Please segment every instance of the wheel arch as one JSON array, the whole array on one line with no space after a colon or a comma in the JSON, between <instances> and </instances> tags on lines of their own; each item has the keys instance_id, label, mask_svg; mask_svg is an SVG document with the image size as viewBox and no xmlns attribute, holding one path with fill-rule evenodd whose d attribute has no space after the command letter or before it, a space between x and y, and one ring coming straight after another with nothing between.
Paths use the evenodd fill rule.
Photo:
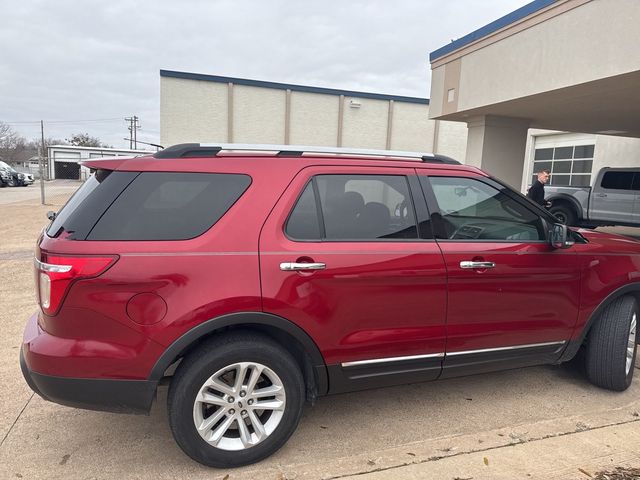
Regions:
<instances>
[{"instance_id":1,"label":"wheel arch","mask_svg":"<svg viewBox=\"0 0 640 480\"><path fill-rule=\"evenodd\" d=\"M583 208L579 201L572 196L567 194L554 194L546 199L547 201L558 202L558 204L567 204L571 206L574 210L577 216L579 221L584 219L584 213Z\"/></svg>"},{"instance_id":2,"label":"wheel arch","mask_svg":"<svg viewBox=\"0 0 640 480\"><path fill-rule=\"evenodd\" d=\"M591 329L605 309L614 301L624 296L629 295L633 296L640 306L640 281L634 283L625 285L615 290L606 297L594 310L590 315L578 338L570 341L567 347L560 358L559 362L565 362L571 360L576 354L585 341Z\"/></svg>"},{"instance_id":3,"label":"wheel arch","mask_svg":"<svg viewBox=\"0 0 640 480\"><path fill-rule=\"evenodd\" d=\"M328 379L324 359L314 340L296 324L282 317L261 312L239 312L225 315L208 320L186 332L172 343L164 352L156 362L150 374L148 379L152 381L159 381L165 376L165 372L177 361L199 346L203 341L214 335L237 329L256 331L268 336L293 354L300 366L304 377L307 391L307 398L312 401L319 395L324 395L328 390Z\"/></svg>"}]
</instances>

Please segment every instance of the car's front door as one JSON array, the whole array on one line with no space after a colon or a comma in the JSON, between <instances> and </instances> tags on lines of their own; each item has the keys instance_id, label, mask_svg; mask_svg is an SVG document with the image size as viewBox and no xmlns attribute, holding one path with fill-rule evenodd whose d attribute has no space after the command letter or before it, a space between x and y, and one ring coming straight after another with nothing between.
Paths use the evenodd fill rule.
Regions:
<instances>
[{"instance_id":1,"label":"car's front door","mask_svg":"<svg viewBox=\"0 0 640 480\"><path fill-rule=\"evenodd\" d=\"M260 267L264 311L283 317L302 327L318 345L329 368L330 388L334 392L380 385L434 379L440 374L445 345L446 273L440 248L430 235L429 216L414 169L381 167L337 167L319 166L305 168L292 182L265 223L260 238ZM413 196L417 194L421 202L414 204Z\"/></svg>"},{"instance_id":2,"label":"car's front door","mask_svg":"<svg viewBox=\"0 0 640 480\"><path fill-rule=\"evenodd\" d=\"M437 240L443 252L448 272L447 346L443 377L552 361L558 357L571 335L578 314L580 286L579 257L571 250L553 249L546 238L545 223L526 201L491 179L477 175L441 173L419 176L433 212Z\"/></svg>"}]
</instances>

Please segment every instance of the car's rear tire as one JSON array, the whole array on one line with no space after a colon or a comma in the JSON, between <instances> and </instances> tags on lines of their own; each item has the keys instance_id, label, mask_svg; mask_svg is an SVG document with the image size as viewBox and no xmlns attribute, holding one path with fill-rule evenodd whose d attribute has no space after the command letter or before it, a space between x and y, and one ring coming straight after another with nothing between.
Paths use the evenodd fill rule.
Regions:
<instances>
[{"instance_id":1,"label":"car's rear tire","mask_svg":"<svg viewBox=\"0 0 640 480\"><path fill-rule=\"evenodd\" d=\"M236 467L257 462L267 457L284 445L296 428L300 418L304 401L304 381L299 367L292 355L268 337L250 332L233 332L210 340L183 359L172 380L168 396L168 413L170 426L176 441L186 454L204 465L222 468Z\"/></svg>"},{"instance_id":2,"label":"car's rear tire","mask_svg":"<svg viewBox=\"0 0 640 480\"><path fill-rule=\"evenodd\" d=\"M587 377L593 384L606 389L620 391L626 390L631 384L633 376L637 349L637 329L638 307L636 300L630 296L625 296L615 300L606 307L589 333L585 357L585 362Z\"/></svg>"},{"instance_id":3,"label":"car's rear tire","mask_svg":"<svg viewBox=\"0 0 640 480\"><path fill-rule=\"evenodd\" d=\"M566 225L573 226L577 225L577 215L575 211L572 207L565 203L561 203L553 206L548 211L553 215L562 223Z\"/></svg>"}]
</instances>

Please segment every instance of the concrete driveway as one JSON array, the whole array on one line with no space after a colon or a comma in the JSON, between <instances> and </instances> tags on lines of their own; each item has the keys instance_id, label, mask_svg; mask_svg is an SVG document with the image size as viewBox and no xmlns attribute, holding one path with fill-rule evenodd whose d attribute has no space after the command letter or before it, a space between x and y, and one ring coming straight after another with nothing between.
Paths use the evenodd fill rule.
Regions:
<instances>
[{"instance_id":1,"label":"concrete driveway","mask_svg":"<svg viewBox=\"0 0 640 480\"><path fill-rule=\"evenodd\" d=\"M161 389L150 416L129 416L72 409L44 401L29 390L20 373L18 355L24 323L36 307L33 291L32 248L39 230L46 224L45 212L53 207L40 205L38 196L20 201L0 202L0 212L13 220L4 223L3 240L0 244L0 323L3 329L0 345L0 478L94 479L129 478L170 479L315 479L356 478L384 479L435 478L439 479L554 478L587 479L597 471L611 465L640 466L640 375L628 392L616 393L599 389L587 383L578 365L528 368L492 374L326 397L306 409L297 432L280 452L260 464L226 471L206 468L188 459L174 443L166 419L166 388ZM55 197L58 207L70 192Z\"/></svg>"}]
</instances>

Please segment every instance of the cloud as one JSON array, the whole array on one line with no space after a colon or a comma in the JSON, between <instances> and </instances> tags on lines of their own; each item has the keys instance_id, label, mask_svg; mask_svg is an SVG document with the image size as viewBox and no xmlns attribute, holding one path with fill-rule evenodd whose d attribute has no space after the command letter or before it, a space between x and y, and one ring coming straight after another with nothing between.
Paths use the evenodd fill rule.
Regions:
<instances>
[{"instance_id":1,"label":"cloud","mask_svg":"<svg viewBox=\"0 0 640 480\"><path fill-rule=\"evenodd\" d=\"M263 1L123 1L38 1L32 2L0 0L3 17L0 42L4 47L0 62L0 121L113 119L108 121L55 124L45 123L46 136L63 138L77 132L85 131L115 146L128 147L125 116L138 115L143 126L139 139L153 142L159 139L159 69L167 69L306 85L422 97L428 97L430 77L428 53L523 5L524 0L501 0L489 2L470 0L438 0L354 1L328 0L323 2ZM39 126L15 123L14 128L29 138L39 135Z\"/></svg>"}]
</instances>

